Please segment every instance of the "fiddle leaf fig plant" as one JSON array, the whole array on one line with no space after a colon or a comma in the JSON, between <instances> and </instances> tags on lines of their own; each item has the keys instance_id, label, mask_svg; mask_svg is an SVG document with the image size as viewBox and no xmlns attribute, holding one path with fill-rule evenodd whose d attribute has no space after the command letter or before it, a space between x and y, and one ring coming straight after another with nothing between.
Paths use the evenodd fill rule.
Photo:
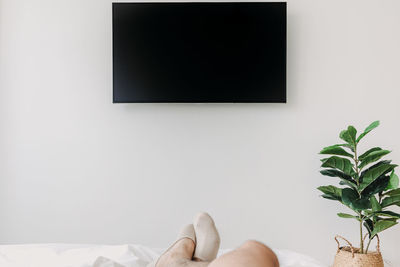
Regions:
<instances>
[{"instance_id":1,"label":"fiddle leaf fig plant","mask_svg":"<svg viewBox=\"0 0 400 267\"><path fill-rule=\"evenodd\" d=\"M368 126L362 133L357 136L357 130L352 126L348 126L346 130L341 131L339 137L345 142L343 143L326 147L321 150L320 154L325 155L331 155L321 159L322 164L320 173L325 176L334 177L339 179L339 187L333 185L321 186L317 188L322 192L323 198L339 202L351 210L351 213L338 213L339 218L354 219L358 221L360 229L360 253L368 253L369 246L372 240L381 232L395 225L400 218L400 214L389 209L395 206L400 206L400 196L399 179L395 172L397 165L388 160L381 159L391 152L379 147L374 147L360 153L358 146L365 136L374 129L379 126L379 121L375 121ZM369 238L364 245L363 231L365 227Z\"/></svg>"}]
</instances>

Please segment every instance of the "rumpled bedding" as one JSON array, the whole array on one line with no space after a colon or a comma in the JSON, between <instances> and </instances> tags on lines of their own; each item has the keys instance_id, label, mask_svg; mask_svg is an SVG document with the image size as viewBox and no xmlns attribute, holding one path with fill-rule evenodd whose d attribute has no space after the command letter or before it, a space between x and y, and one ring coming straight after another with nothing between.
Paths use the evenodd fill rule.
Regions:
<instances>
[{"instance_id":1,"label":"rumpled bedding","mask_svg":"<svg viewBox=\"0 0 400 267\"><path fill-rule=\"evenodd\" d=\"M164 249L153 249L140 245L81 245L59 244L42 244L38 245L0 245L0 266L3 267L144 267L150 262L161 254ZM278 257L281 267L328 267L319 263L310 257L288 250L274 250ZM225 253L230 250L221 250L219 254Z\"/></svg>"}]
</instances>

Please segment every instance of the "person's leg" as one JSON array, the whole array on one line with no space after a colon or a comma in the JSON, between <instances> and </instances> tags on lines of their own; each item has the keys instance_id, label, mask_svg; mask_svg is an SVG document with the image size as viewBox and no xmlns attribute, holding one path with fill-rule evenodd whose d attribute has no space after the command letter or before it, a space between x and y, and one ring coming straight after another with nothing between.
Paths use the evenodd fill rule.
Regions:
<instances>
[{"instance_id":1,"label":"person's leg","mask_svg":"<svg viewBox=\"0 0 400 267\"><path fill-rule=\"evenodd\" d=\"M207 262L202 262L192 261L193 256L195 248L195 243L190 238L185 238L180 240L169 250L162 255L157 262L156 267L205 267L210 264Z\"/></svg>"},{"instance_id":2,"label":"person's leg","mask_svg":"<svg viewBox=\"0 0 400 267\"><path fill-rule=\"evenodd\" d=\"M239 248L220 257L215 260L219 247L219 234L211 217L206 213L199 213L194 220L194 225L187 225L179 236L186 238L180 239L174 244L156 261L148 265L150 267L236 267L279 267L279 263L277 258L273 251L263 244L256 241L247 241ZM197 252L194 251L196 247Z\"/></svg>"},{"instance_id":3,"label":"person's leg","mask_svg":"<svg viewBox=\"0 0 400 267\"><path fill-rule=\"evenodd\" d=\"M225 254L210 263L211 262L206 262L192 261L191 259L194 249L194 242L189 239L183 239L176 244L170 251L161 257L156 267L230 267L279 267L279 263L277 258L273 251L262 243L255 241L247 241L239 248L231 252Z\"/></svg>"},{"instance_id":4,"label":"person's leg","mask_svg":"<svg viewBox=\"0 0 400 267\"><path fill-rule=\"evenodd\" d=\"M242 246L235 250L231 252L225 254L210 263L209 267L266 267L279 267L279 262L274 252L269 248L263 244L259 242L255 241L246 241Z\"/></svg>"}]
</instances>

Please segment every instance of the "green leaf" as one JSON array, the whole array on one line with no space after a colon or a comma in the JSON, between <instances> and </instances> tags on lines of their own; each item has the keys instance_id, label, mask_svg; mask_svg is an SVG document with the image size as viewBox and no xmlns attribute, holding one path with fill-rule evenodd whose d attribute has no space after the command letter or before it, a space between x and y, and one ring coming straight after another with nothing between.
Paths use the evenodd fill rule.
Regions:
<instances>
[{"instance_id":1,"label":"green leaf","mask_svg":"<svg viewBox=\"0 0 400 267\"><path fill-rule=\"evenodd\" d=\"M326 194L322 194L321 197L326 198L324 199L339 201L337 198L337 197L330 195Z\"/></svg>"},{"instance_id":2,"label":"green leaf","mask_svg":"<svg viewBox=\"0 0 400 267\"><path fill-rule=\"evenodd\" d=\"M329 159L327 158L323 158L319 160L322 162L324 162Z\"/></svg>"},{"instance_id":3,"label":"green leaf","mask_svg":"<svg viewBox=\"0 0 400 267\"><path fill-rule=\"evenodd\" d=\"M371 202L372 210L373 212L377 212L382 210L381 206L375 197L376 196L371 196L370 200Z\"/></svg>"},{"instance_id":4,"label":"green leaf","mask_svg":"<svg viewBox=\"0 0 400 267\"><path fill-rule=\"evenodd\" d=\"M325 170L321 170L320 173L325 176L336 177L340 178L344 183L345 184L355 188L357 187L356 182L352 177L346 174L339 170L333 169L323 169Z\"/></svg>"},{"instance_id":5,"label":"green leaf","mask_svg":"<svg viewBox=\"0 0 400 267\"><path fill-rule=\"evenodd\" d=\"M350 206L352 203L353 202L359 198L359 196L357 192L355 190L347 188L343 188L345 189L342 189L342 201L345 205Z\"/></svg>"},{"instance_id":6,"label":"green leaf","mask_svg":"<svg viewBox=\"0 0 400 267\"><path fill-rule=\"evenodd\" d=\"M363 175L361 183L359 188L361 191L363 190L379 177L393 170L397 165L389 164L382 164L377 167L370 169Z\"/></svg>"},{"instance_id":7,"label":"green leaf","mask_svg":"<svg viewBox=\"0 0 400 267\"><path fill-rule=\"evenodd\" d=\"M338 146L344 147L350 149L353 153L354 151L354 147L353 146L346 143L344 144L338 144Z\"/></svg>"},{"instance_id":8,"label":"green leaf","mask_svg":"<svg viewBox=\"0 0 400 267\"><path fill-rule=\"evenodd\" d=\"M394 173L396 172L392 171L388 185L385 190L396 189L399 187L399 177Z\"/></svg>"},{"instance_id":9,"label":"green leaf","mask_svg":"<svg viewBox=\"0 0 400 267\"><path fill-rule=\"evenodd\" d=\"M352 126L348 126L347 130L343 130L340 134L339 137L346 142L353 148L355 147L356 143L356 138L357 130Z\"/></svg>"},{"instance_id":10,"label":"green leaf","mask_svg":"<svg viewBox=\"0 0 400 267\"><path fill-rule=\"evenodd\" d=\"M341 180L339 183L340 185L344 185L352 188L356 190L357 190L357 186L356 184L345 180Z\"/></svg>"},{"instance_id":11,"label":"green leaf","mask_svg":"<svg viewBox=\"0 0 400 267\"><path fill-rule=\"evenodd\" d=\"M339 145L332 145L334 146L329 146L322 149L320 153L321 154L339 155L348 157L353 158L353 155L347 152Z\"/></svg>"},{"instance_id":12,"label":"green leaf","mask_svg":"<svg viewBox=\"0 0 400 267\"><path fill-rule=\"evenodd\" d=\"M352 215L344 213L338 213L337 215L342 218L353 218L359 220L359 217L357 216Z\"/></svg>"},{"instance_id":13,"label":"green leaf","mask_svg":"<svg viewBox=\"0 0 400 267\"><path fill-rule=\"evenodd\" d=\"M392 151L384 150L378 150L380 151L376 151L372 152L369 154L362 160L360 166L359 164L359 169L361 169L365 167L367 165L378 160L384 156L390 153Z\"/></svg>"},{"instance_id":14,"label":"green leaf","mask_svg":"<svg viewBox=\"0 0 400 267\"><path fill-rule=\"evenodd\" d=\"M343 204L344 204L352 209L357 211L371 208L371 204L369 200L366 198L361 198L360 200L358 193L353 189L348 188L344 188L343 190L342 188L342 200Z\"/></svg>"},{"instance_id":15,"label":"green leaf","mask_svg":"<svg viewBox=\"0 0 400 267\"><path fill-rule=\"evenodd\" d=\"M390 178L391 177L383 175L379 177L365 188L361 193L363 197L368 198L371 196L384 191L386 190L384 189L388 186Z\"/></svg>"},{"instance_id":16,"label":"green leaf","mask_svg":"<svg viewBox=\"0 0 400 267\"><path fill-rule=\"evenodd\" d=\"M320 171L320 173L323 175L332 177L336 177L353 182L355 182L350 175L348 175L343 172L339 170L333 169L325 169Z\"/></svg>"},{"instance_id":17,"label":"green leaf","mask_svg":"<svg viewBox=\"0 0 400 267\"><path fill-rule=\"evenodd\" d=\"M373 237L377 234L397 224L397 222L388 220L382 220L377 222L376 222L374 226L374 230L372 231L371 236Z\"/></svg>"},{"instance_id":18,"label":"green leaf","mask_svg":"<svg viewBox=\"0 0 400 267\"><path fill-rule=\"evenodd\" d=\"M337 199L337 197L331 195L323 194L320 196L326 199L330 200L341 201Z\"/></svg>"},{"instance_id":19,"label":"green leaf","mask_svg":"<svg viewBox=\"0 0 400 267\"><path fill-rule=\"evenodd\" d=\"M381 211L377 212L374 212L374 215L388 217L396 219L400 219L400 214L398 213L397 213L390 211Z\"/></svg>"},{"instance_id":20,"label":"green leaf","mask_svg":"<svg viewBox=\"0 0 400 267\"><path fill-rule=\"evenodd\" d=\"M357 199L356 201L352 203L350 207L354 210L360 210L371 209L371 204L369 200L370 199L364 198L360 198L362 199Z\"/></svg>"},{"instance_id":21,"label":"green leaf","mask_svg":"<svg viewBox=\"0 0 400 267\"><path fill-rule=\"evenodd\" d=\"M353 164L348 159L335 156L332 156L332 157L325 159L324 159L322 164L321 167L338 169L338 170L342 171L346 174L350 176L351 176L355 175L355 171L353 169Z\"/></svg>"},{"instance_id":22,"label":"green leaf","mask_svg":"<svg viewBox=\"0 0 400 267\"><path fill-rule=\"evenodd\" d=\"M383 208L394 205L399 205L400 203L400 195L395 195L397 196L390 196L383 199L381 203L382 208Z\"/></svg>"},{"instance_id":23,"label":"green leaf","mask_svg":"<svg viewBox=\"0 0 400 267\"><path fill-rule=\"evenodd\" d=\"M384 196L387 195L391 196L395 196L399 195L400 197L400 188L396 189L395 189L387 192L383 194Z\"/></svg>"},{"instance_id":24,"label":"green leaf","mask_svg":"<svg viewBox=\"0 0 400 267\"><path fill-rule=\"evenodd\" d=\"M357 158L362 161L362 160L372 152L383 150L379 147L375 147L373 148L372 148L368 150L364 153Z\"/></svg>"},{"instance_id":25,"label":"green leaf","mask_svg":"<svg viewBox=\"0 0 400 267\"><path fill-rule=\"evenodd\" d=\"M376 221L374 222L383 220L387 221L390 221L397 222L398 219L394 218L387 217L389 218L376 217Z\"/></svg>"},{"instance_id":26,"label":"green leaf","mask_svg":"<svg viewBox=\"0 0 400 267\"><path fill-rule=\"evenodd\" d=\"M366 173L371 170L379 166L386 164L390 164L391 162L391 160L385 160L381 161L377 163L362 171L360 175L360 182L362 182L362 179L365 174Z\"/></svg>"},{"instance_id":27,"label":"green leaf","mask_svg":"<svg viewBox=\"0 0 400 267\"><path fill-rule=\"evenodd\" d=\"M328 199L341 201L342 199L342 189L340 188L338 188L332 185L327 185L329 186L321 186L317 188L319 190L325 194L321 196Z\"/></svg>"},{"instance_id":28,"label":"green leaf","mask_svg":"<svg viewBox=\"0 0 400 267\"><path fill-rule=\"evenodd\" d=\"M356 141L357 143L367 134L374 129L379 126L380 122L378 121L373 121L375 122L371 123L357 139Z\"/></svg>"}]
</instances>

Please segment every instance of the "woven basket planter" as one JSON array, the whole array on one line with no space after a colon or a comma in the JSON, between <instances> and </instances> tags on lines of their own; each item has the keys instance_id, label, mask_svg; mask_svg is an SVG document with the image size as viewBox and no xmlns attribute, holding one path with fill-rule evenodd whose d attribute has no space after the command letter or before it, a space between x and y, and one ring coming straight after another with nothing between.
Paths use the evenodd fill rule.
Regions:
<instances>
[{"instance_id":1,"label":"woven basket planter","mask_svg":"<svg viewBox=\"0 0 400 267\"><path fill-rule=\"evenodd\" d=\"M378 243L376 252L370 252L367 254L360 254L358 248L354 248L350 242L344 238L340 236L336 236L335 239L338 245L338 248L333 267L384 267L384 262L380 250L379 239L378 235L377 237ZM347 242L349 246L341 247L338 238L340 238Z\"/></svg>"}]
</instances>

